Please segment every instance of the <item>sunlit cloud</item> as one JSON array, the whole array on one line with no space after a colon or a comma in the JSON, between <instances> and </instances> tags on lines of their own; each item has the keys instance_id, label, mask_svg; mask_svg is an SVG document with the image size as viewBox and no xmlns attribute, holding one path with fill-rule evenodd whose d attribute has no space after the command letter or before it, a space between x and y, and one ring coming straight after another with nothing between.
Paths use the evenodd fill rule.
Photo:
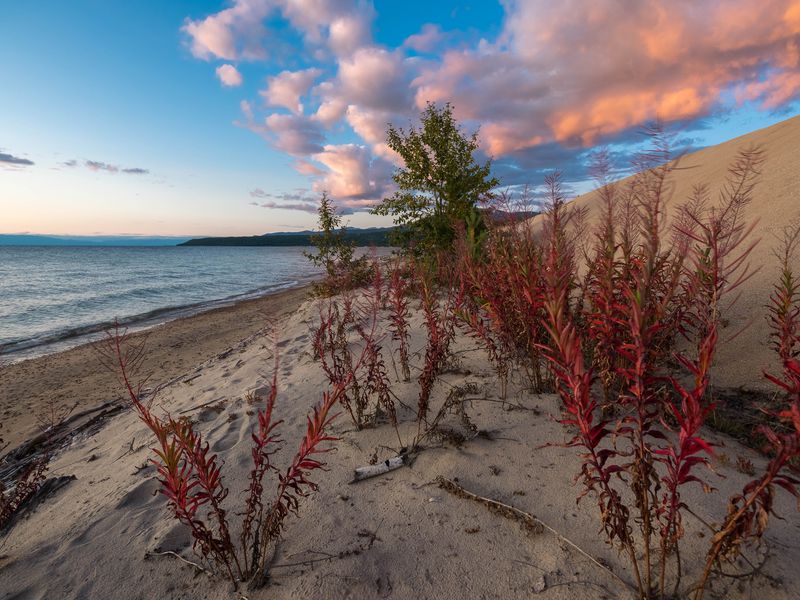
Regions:
<instances>
[{"instance_id":1,"label":"sunlit cloud","mask_svg":"<svg viewBox=\"0 0 800 600\"><path fill-rule=\"evenodd\" d=\"M430 22L392 48L376 43L371 30L376 11L371 3L345 0L235 0L228 8L183 26L195 55L206 60L270 60L265 49L280 43L301 43L296 52L312 63L270 75L261 94L269 114L248 99L242 101L243 125L267 139L274 147L294 157L294 170L313 179L313 190L326 190L351 209L362 209L392 190L391 173L403 162L385 143L387 123L406 127L429 102L452 102L456 115L469 133L479 128L483 152L495 159L496 172L514 184L543 173L545 160L565 160L561 165L575 182L585 176L586 150L600 143L630 143L631 133L656 117L689 133L700 128L703 120L747 104L769 111L781 109L800 97L800 0L733 0L705 4L692 0L594 1L504 0L505 17L498 35L475 42ZM283 19L279 30L266 32L275 19Z\"/></svg>"},{"instance_id":2,"label":"sunlit cloud","mask_svg":"<svg viewBox=\"0 0 800 600\"><path fill-rule=\"evenodd\" d=\"M243 78L241 74L233 65L227 64L223 64L215 70L217 76L223 85L229 87L236 87L242 85L243 81Z\"/></svg>"},{"instance_id":3,"label":"sunlit cloud","mask_svg":"<svg viewBox=\"0 0 800 600\"><path fill-rule=\"evenodd\" d=\"M315 68L298 71L284 71L277 75L269 78L267 88L259 93L268 105L276 107L284 107L296 114L301 114L304 110L300 99L307 94L314 81L321 75L322 70Z\"/></svg>"}]
</instances>

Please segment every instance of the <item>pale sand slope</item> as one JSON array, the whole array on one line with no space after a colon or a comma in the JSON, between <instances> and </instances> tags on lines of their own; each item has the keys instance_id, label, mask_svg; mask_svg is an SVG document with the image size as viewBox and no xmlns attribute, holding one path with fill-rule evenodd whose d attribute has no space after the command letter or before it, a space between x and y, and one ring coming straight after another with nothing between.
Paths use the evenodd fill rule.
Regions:
<instances>
[{"instance_id":1,"label":"pale sand slope","mask_svg":"<svg viewBox=\"0 0 800 600\"><path fill-rule=\"evenodd\" d=\"M354 467L366 464L375 450L383 460L398 443L390 426L356 432L343 414L335 424L337 451L327 455L331 470L314 474L321 490L302 503L301 520L290 518L276 557L273 580L267 588L246 594L250 598L527 598L543 588L541 598L569 599L630 598L609 575L549 533L526 534L520 526L474 502L455 497L430 484L438 475L457 479L469 490L504 501L536 515L629 580L623 563L598 532L597 510L592 497L575 506L578 489L570 482L580 466L574 449L540 446L546 441L565 441L566 430L550 417L558 417L558 401L551 395L533 396L513 384L509 397L524 408L509 409L499 403L496 381L483 353L461 336L455 350L463 350L461 367L448 372L436 387L432 409L437 410L450 386L476 382L479 397L494 401L474 401L469 413L478 427L491 433L493 440L477 437L460 448L432 447L421 453L413 466L357 485L347 485ZM171 557L144 558L148 550L174 549L191 558L187 531L169 517L150 467L136 471L150 456L150 432L129 412L114 419L93 437L77 440L53 462L50 475L74 474L77 478L12 530L1 548L0 595L6 598L235 598L228 583L212 581ZM244 393L269 381L271 360L268 339L260 336L240 345L227 357L213 359L190 374L200 375L186 384L180 379L162 392L158 403L174 415L189 414L225 462L226 481L231 487L229 508L241 497L250 463L249 433L255 422ZM282 324L279 414L285 421L280 431L288 443L276 457L276 465L286 465L303 430L305 415L328 385L311 352L310 326L317 312L310 301ZM800 594L800 575L795 566L800 560L800 519L786 493L779 496L776 508L787 520L773 522L762 550L751 555L755 561L768 554L763 574L752 583L727 580L710 598L797 598ZM726 498L747 479L728 465L717 466L722 477L707 475L719 493L704 498L698 489L686 489L686 496L702 518L713 522L724 514ZM683 557L687 584L695 577L710 538L696 519L689 515ZM730 463L744 455L760 468L765 459L725 438L711 434ZM393 383L393 389L407 404L416 405L415 384ZM414 313L412 350L424 349L421 315ZM404 442L411 438L411 413L402 410ZM296 563L342 554L333 560L303 566ZM212 400L216 407L197 408ZM396 380L386 351L391 379ZM377 537L369 548L370 532Z\"/></svg>"},{"instance_id":2,"label":"pale sand slope","mask_svg":"<svg viewBox=\"0 0 800 600\"><path fill-rule=\"evenodd\" d=\"M739 151L752 145L758 145L764 150L766 158L760 182L755 189L753 201L744 213L746 222L758 221L751 238L761 240L750 256L751 266L760 270L740 288L741 296L734 308L724 316L730 320L722 335L731 334L750 323L743 333L720 351L713 374L713 384L722 387L741 387L760 390L770 390L771 386L762 376L763 369L767 368L777 373L779 369L768 343L769 330L766 317L766 307L771 289L779 274L779 264L773 253L777 245L775 235L792 220L800 218L800 115L780 123L682 157L669 180L674 187L667 204L667 217L674 216L677 208L687 200L695 184L709 184L713 202L717 202L729 167ZM597 194L593 192L576 198L575 205L589 208L588 225L596 223L600 205ZM800 272L800 256L796 270Z\"/></svg>"}]
</instances>

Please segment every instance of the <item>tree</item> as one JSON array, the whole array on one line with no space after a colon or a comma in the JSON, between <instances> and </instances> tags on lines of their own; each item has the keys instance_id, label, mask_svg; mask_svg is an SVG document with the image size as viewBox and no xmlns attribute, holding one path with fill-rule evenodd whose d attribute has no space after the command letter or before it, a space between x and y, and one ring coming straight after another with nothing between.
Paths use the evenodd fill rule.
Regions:
<instances>
[{"instance_id":1,"label":"tree","mask_svg":"<svg viewBox=\"0 0 800 600\"><path fill-rule=\"evenodd\" d=\"M346 240L346 227L342 225L342 217L336 212L336 208L326 192L323 192L318 210L318 233L311 236L311 241L317 249L316 253L304 252L304 256L314 265L325 269L327 277L323 282L314 284L315 292L319 295L329 295L337 293L346 287L357 286L362 284L369 279L370 273L369 264L366 255L354 260L355 242Z\"/></svg>"},{"instance_id":2,"label":"tree","mask_svg":"<svg viewBox=\"0 0 800 600\"><path fill-rule=\"evenodd\" d=\"M491 159L482 165L476 162L474 154L478 147L477 131L468 137L461 130L452 113L452 106L448 103L441 107L429 102L421 117L421 126L405 131L390 124L387 133L387 145L401 156L405 165L397 170L392 177L399 189L393 196L386 198L372 210L373 214L394 216L402 245L414 244L420 251L450 250L454 235L454 225L476 221L478 203L492 198L491 190L500 183L491 174Z\"/></svg>"},{"instance_id":3,"label":"tree","mask_svg":"<svg viewBox=\"0 0 800 600\"><path fill-rule=\"evenodd\" d=\"M337 212L332 200L328 197L327 192L323 192L318 210L318 229L320 233L311 236L311 241L317 249L317 253L304 252L305 257L316 266L325 268L328 277L333 278L341 266L349 264L352 260L354 249L353 245L345 241L346 230L342 225L342 218Z\"/></svg>"}]
</instances>

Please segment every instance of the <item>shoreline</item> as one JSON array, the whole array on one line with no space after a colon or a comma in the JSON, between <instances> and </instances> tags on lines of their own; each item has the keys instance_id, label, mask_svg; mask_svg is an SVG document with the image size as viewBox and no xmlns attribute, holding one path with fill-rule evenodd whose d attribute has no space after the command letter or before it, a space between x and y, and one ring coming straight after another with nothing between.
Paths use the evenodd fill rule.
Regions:
<instances>
[{"instance_id":1,"label":"shoreline","mask_svg":"<svg viewBox=\"0 0 800 600\"><path fill-rule=\"evenodd\" d=\"M116 378L99 364L90 340L67 349L0 365L0 422L3 426L2 435L10 450L37 433L37 415L51 405L69 407L75 405L74 412L96 406L119 397ZM227 350L239 342L263 330L269 319L276 319L293 314L307 297L311 286L310 282L254 298L246 299L156 324L143 329L132 329L132 337L147 336L147 355L141 369L150 375L149 385L155 385L178 377L207 360Z\"/></svg>"},{"instance_id":2,"label":"shoreline","mask_svg":"<svg viewBox=\"0 0 800 600\"><path fill-rule=\"evenodd\" d=\"M155 309L148 312L121 317L116 321L132 333L149 330L176 320L193 317L206 312L233 306L242 302L268 297L288 290L307 287L320 277L315 275L301 278L292 282L248 291L240 294L191 304L170 306ZM113 322L98 322L93 324L53 333L29 339L13 341L0 345L0 366L7 365L60 353L98 340L109 327L113 326Z\"/></svg>"}]
</instances>

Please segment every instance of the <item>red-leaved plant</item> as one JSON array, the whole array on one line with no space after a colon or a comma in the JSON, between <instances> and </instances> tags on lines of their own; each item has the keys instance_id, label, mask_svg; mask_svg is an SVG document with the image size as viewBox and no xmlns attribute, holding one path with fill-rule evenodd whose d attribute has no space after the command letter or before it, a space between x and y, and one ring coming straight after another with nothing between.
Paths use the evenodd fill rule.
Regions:
<instances>
[{"instance_id":1,"label":"red-leaved plant","mask_svg":"<svg viewBox=\"0 0 800 600\"><path fill-rule=\"evenodd\" d=\"M269 394L257 413L257 425L252 434L252 466L238 541L232 534L226 501L229 491L224 482L221 463L202 436L187 419L174 419L170 414L156 415L152 408L152 399L144 400L143 382L136 384L132 381L144 355L144 340L135 343L120 326L115 326L97 346L102 363L117 374L134 411L153 433L156 439L154 463L162 490L175 517L190 529L194 542L194 549L216 572L225 574L235 586L248 581L252 587L261 585L268 579L271 556L268 550L281 533L287 516L299 514L300 500L318 488L310 476L312 472L325 466L319 457L331 449L325 444L336 439L328 434L329 425L336 416L331 411L344 392L347 379L324 394L321 402L307 418L306 432L289 466L282 472L272 463L271 458L281 441L275 431L282 421L275 421L273 413L277 396L277 359ZM264 499L263 479L270 472L277 474L277 489L272 499Z\"/></svg>"},{"instance_id":2,"label":"red-leaved plant","mask_svg":"<svg viewBox=\"0 0 800 600\"><path fill-rule=\"evenodd\" d=\"M621 202L614 187L604 183L600 193L603 211L592 251L587 252L588 274L579 286L575 238L568 230L576 212L565 204L556 179L548 179L549 203L542 225L542 262L545 325L550 338L543 348L556 376L556 387L565 408L563 423L575 432L568 445L581 448L583 495L593 493L598 501L603 529L609 541L618 544L631 560L635 586L641 598L667 597L667 562L674 556L676 565L673 595L679 588L681 576L679 542L683 535L682 514L687 508L681 498L682 485L695 482L711 489L698 475L696 467L706 465L712 446L702 435L702 426L715 405L709 394L710 371L720 336L721 312L736 300L735 290L753 274L746 261L756 241L747 240L754 226L743 223L743 210L750 201L763 159L757 148L742 151L732 166L717 207L708 209L708 190L697 188L674 222L671 245L664 244L664 208L669 192L668 177L673 165L666 161L666 145L658 135L655 153L645 160L646 169L633 178ZM715 538L707 567L698 589L704 588L715 560L730 555L748 538L761 536L772 506L771 485L780 485L794 493L794 480L783 471L798 448L796 434L782 436L764 431L776 454L765 475L732 500L727 521ZM784 362L784 376L771 379L791 395L798 389L796 358L798 343L790 332L797 332L797 284L788 265L792 250L784 251L782 284L773 295L771 311L777 349ZM694 344L693 354L673 354L678 332ZM687 377L670 376L667 370L671 356ZM602 392L603 413L593 387L599 374ZM634 208L633 219L619 218L620 206ZM620 485L628 487L635 501L629 507ZM795 422L791 407L778 414L788 422ZM800 233L786 236L795 245Z\"/></svg>"}]
</instances>

